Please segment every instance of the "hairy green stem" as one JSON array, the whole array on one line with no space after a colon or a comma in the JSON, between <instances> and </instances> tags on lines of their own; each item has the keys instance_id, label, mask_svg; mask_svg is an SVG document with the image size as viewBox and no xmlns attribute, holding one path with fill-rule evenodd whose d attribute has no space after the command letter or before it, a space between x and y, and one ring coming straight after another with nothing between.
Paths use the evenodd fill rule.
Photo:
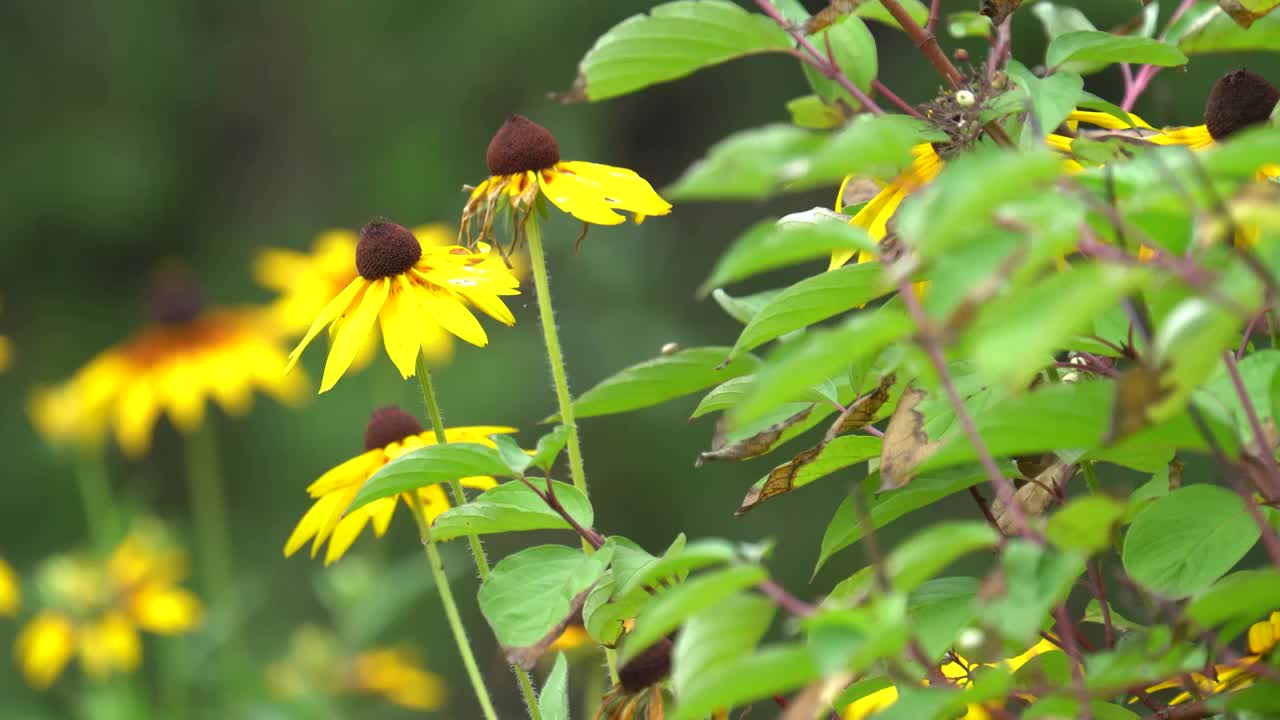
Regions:
<instances>
[{"instance_id":1,"label":"hairy green stem","mask_svg":"<svg viewBox=\"0 0 1280 720\"><path fill-rule=\"evenodd\" d=\"M586 497L588 493L581 448L563 356L556 326L550 292L547 265L537 219L531 216L525 225L540 319L559 408L560 421L568 430L567 450L569 458L570 472L574 487ZM584 549L591 551L584 539Z\"/></svg>"},{"instance_id":2,"label":"hairy green stem","mask_svg":"<svg viewBox=\"0 0 1280 720\"><path fill-rule=\"evenodd\" d=\"M407 494L426 554L432 575L437 585L438 593L467 674L486 720L497 720L497 716L483 679L481 675L459 614L439 552L430 531L430 523L418 492L412 491Z\"/></svg>"},{"instance_id":3,"label":"hairy green stem","mask_svg":"<svg viewBox=\"0 0 1280 720\"><path fill-rule=\"evenodd\" d=\"M438 444L442 445L447 444L446 430L432 380L423 355L419 353L417 360L417 374L430 421ZM518 681L532 720L542 720L532 680L527 672L519 666L512 665ZM477 534L473 532L468 532L468 538L476 570L482 582L489 576L490 568L485 551ZM452 478L449 482L455 503L460 506L466 503L467 499L460 480Z\"/></svg>"},{"instance_id":4,"label":"hairy green stem","mask_svg":"<svg viewBox=\"0 0 1280 720\"><path fill-rule=\"evenodd\" d=\"M201 569L202 590L211 601L219 594L230 611L229 616L236 617L239 611L233 565L233 554L223 479L215 435L211 426L211 419L206 419L202 426L186 437L186 457L192 519Z\"/></svg>"}]
</instances>

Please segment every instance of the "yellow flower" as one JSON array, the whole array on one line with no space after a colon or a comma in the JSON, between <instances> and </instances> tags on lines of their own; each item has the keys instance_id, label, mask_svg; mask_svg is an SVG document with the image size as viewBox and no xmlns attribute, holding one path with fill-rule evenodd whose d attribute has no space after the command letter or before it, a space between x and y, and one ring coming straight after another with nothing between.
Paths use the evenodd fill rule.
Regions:
<instances>
[{"instance_id":1,"label":"yellow flower","mask_svg":"<svg viewBox=\"0 0 1280 720\"><path fill-rule=\"evenodd\" d=\"M275 319L287 334L301 336L330 301L359 276L354 261L359 236L356 232L342 229L324 231L317 236L309 253L288 249L270 248L260 251L255 259L254 274L259 284L279 293L271 308ZM442 364L451 359L453 351L453 337L436 323L423 323L421 349L432 364ZM415 227L411 230L424 247L441 248L452 244L455 235L442 223ZM377 345L377 337L372 333L361 346L352 364L352 368L364 368L371 360ZM501 263L499 258L491 258L488 263Z\"/></svg>"},{"instance_id":2,"label":"yellow flower","mask_svg":"<svg viewBox=\"0 0 1280 720\"><path fill-rule=\"evenodd\" d=\"M1247 639L1249 654L1230 664L1218 664L1214 666L1214 679L1198 672L1189 674L1189 681L1195 688L1195 695L1185 690L1170 700L1169 705L1182 704L1196 698L1235 691L1248 687L1254 682L1255 676L1248 671L1250 666L1260 662L1280 643L1280 610L1271 613L1268 619L1253 624L1248 630ZM1163 682L1148 688L1147 693L1154 693L1162 690L1185 687L1183 678ZM1137 698L1132 698L1129 703L1137 702Z\"/></svg>"},{"instance_id":3,"label":"yellow flower","mask_svg":"<svg viewBox=\"0 0 1280 720\"><path fill-rule=\"evenodd\" d=\"M1042 639L1030 648L1022 653L994 664L978 663L970 663L958 654L949 653L951 659L939 666L940 672L958 687L963 688L972 684L972 673L976 667L987 667L1000 668L1012 674L1037 655L1057 650L1057 646L1047 640ZM897 687L890 686L863 697L845 707L841 716L842 720L864 720L893 705L898 697ZM969 705L961 720L989 720L992 716L989 711L980 705ZM920 681L922 685L929 685L928 679Z\"/></svg>"},{"instance_id":4,"label":"yellow flower","mask_svg":"<svg viewBox=\"0 0 1280 720\"><path fill-rule=\"evenodd\" d=\"M416 419L393 405L373 412L366 428L364 438L365 452L329 470L307 488L307 492L316 501L303 516L287 541L284 550L285 557L291 556L309 540L313 540L311 555L315 556L323 543L329 542L324 564L330 564L341 557L371 521L377 537L385 535L399 498L409 503L408 494L378 500L347 514L347 508L363 484L384 465L408 451L435 444L433 431L424 431ZM493 446L490 435L515 432L514 428L495 426L472 426L446 429L446 441L478 443ZM417 490L430 522L451 506L441 486L434 484ZM462 479L463 486L480 489L492 488L497 484L490 476Z\"/></svg>"},{"instance_id":5,"label":"yellow flower","mask_svg":"<svg viewBox=\"0 0 1280 720\"><path fill-rule=\"evenodd\" d=\"M134 670L140 665L142 654L140 631L170 636L188 632L200 622L204 611L198 597L176 584L181 581L182 553L164 546L145 527L131 532L113 551L104 564L74 555L52 558L40 571L41 596L47 603L21 630L15 643L15 656L28 683L36 689L46 689L55 681L74 657L78 656L85 671L95 678Z\"/></svg>"},{"instance_id":6,"label":"yellow flower","mask_svg":"<svg viewBox=\"0 0 1280 720\"><path fill-rule=\"evenodd\" d=\"M468 306L473 306L506 325L514 325L514 317L499 296L518 294L518 281L498 258L491 258L488 245L480 244L474 251L458 246L428 246L407 229L391 222L372 221L362 229L354 252L356 275L317 315L298 346L289 355L288 369L294 366L305 348L324 329L330 325L333 338L319 392L328 391L350 366L378 322L387 353L404 378L414 377L419 350L441 330L482 348L487 344L487 334Z\"/></svg>"},{"instance_id":7,"label":"yellow flower","mask_svg":"<svg viewBox=\"0 0 1280 720\"><path fill-rule=\"evenodd\" d=\"M294 631L289 643L289 651L286 656L269 664L265 672L267 686L273 695L284 698L335 696L340 693L361 693L379 696L391 702L411 710L430 711L444 707L447 694L442 678L422 668L418 655L408 648L383 646L370 648L351 656L345 653L332 631L312 626L303 626Z\"/></svg>"},{"instance_id":8,"label":"yellow flower","mask_svg":"<svg viewBox=\"0 0 1280 720\"><path fill-rule=\"evenodd\" d=\"M183 434L198 430L204 419L207 401L216 401L228 414L239 415L250 409L255 388L283 402L294 403L304 397L305 380L285 376L279 369L287 361L277 333L259 308L203 309L197 293L184 283L167 282L154 294L148 313L152 322L122 343L97 355L63 384L35 391L29 407L35 425L50 441L96 443L110 426L121 449L132 458L144 455L150 446L153 429L163 412Z\"/></svg>"},{"instance_id":9,"label":"yellow flower","mask_svg":"<svg viewBox=\"0 0 1280 720\"><path fill-rule=\"evenodd\" d=\"M423 669L413 654L402 648L388 647L377 647L360 653L352 664L351 685L352 690L381 696L393 703L412 710L427 711L438 709L444 705L446 694L444 682L439 676Z\"/></svg>"},{"instance_id":10,"label":"yellow flower","mask_svg":"<svg viewBox=\"0 0 1280 720\"><path fill-rule=\"evenodd\" d=\"M911 148L912 162L907 169L886 185L854 215L849 224L866 230L873 240L880 243L888 233L887 224L907 195L932 182L942 170L943 162L931 143L922 143ZM828 269L833 270L844 265L857 254L857 262L863 262L874 259L864 253L845 250L833 252ZM837 194L836 211L842 210L845 189L853 178L849 176L845 178Z\"/></svg>"},{"instance_id":11,"label":"yellow flower","mask_svg":"<svg viewBox=\"0 0 1280 720\"><path fill-rule=\"evenodd\" d=\"M0 616L14 617L21 606L22 597L20 580L16 571L0 556Z\"/></svg>"},{"instance_id":12,"label":"yellow flower","mask_svg":"<svg viewBox=\"0 0 1280 720\"><path fill-rule=\"evenodd\" d=\"M561 161L557 141L546 128L519 115L512 115L496 133L487 149L486 160L491 176L476 187L471 193L463 213L462 236L470 237L470 222L478 217L482 223L477 236L482 241L490 236L499 210L506 206L513 214L515 227L519 228L534 209L538 197L544 197L561 210L588 224L613 225L624 223L625 217L617 211L631 211L637 224L649 215L666 215L672 206L661 198L647 181L629 169L581 161Z\"/></svg>"}]
</instances>

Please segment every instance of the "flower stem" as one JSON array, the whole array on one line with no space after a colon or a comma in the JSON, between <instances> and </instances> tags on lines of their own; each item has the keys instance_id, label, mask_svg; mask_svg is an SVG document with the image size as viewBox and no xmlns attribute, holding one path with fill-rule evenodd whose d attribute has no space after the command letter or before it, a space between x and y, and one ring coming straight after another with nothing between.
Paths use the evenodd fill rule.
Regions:
<instances>
[{"instance_id":1,"label":"flower stem","mask_svg":"<svg viewBox=\"0 0 1280 720\"><path fill-rule=\"evenodd\" d=\"M100 445L89 448L80 448L77 460L76 474L78 487L85 513L86 529L96 551L106 553L118 537L119 523L120 519L114 501L104 456Z\"/></svg>"},{"instance_id":2,"label":"flower stem","mask_svg":"<svg viewBox=\"0 0 1280 720\"><path fill-rule=\"evenodd\" d=\"M423 354L419 353L417 360L417 375L427 409L428 416L438 444L443 445L448 443L444 422L432 380ZM535 691L529 674L522 667L511 665L517 677L532 720L542 720ZM485 551L476 533L470 531L467 535L475 567L482 583L489 576L490 568ZM460 480L455 478L449 481L455 504L460 506L467 503L467 499Z\"/></svg>"},{"instance_id":3,"label":"flower stem","mask_svg":"<svg viewBox=\"0 0 1280 720\"><path fill-rule=\"evenodd\" d=\"M233 553L226 506L224 486L216 440L210 421L206 420L201 427L186 437L186 457L192 519L200 561L203 591L210 600L220 595L233 618L238 612L235 581L233 571Z\"/></svg>"},{"instance_id":4,"label":"flower stem","mask_svg":"<svg viewBox=\"0 0 1280 720\"><path fill-rule=\"evenodd\" d=\"M543 333L560 413L560 422L568 428L567 450L569 458L570 472L574 487L584 495L588 494L580 442L561 348L552 307L547 266L539 228L536 218L530 217L525 227L535 285L536 296ZM584 539L584 548L590 549Z\"/></svg>"},{"instance_id":5,"label":"flower stem","mask_svg":"<svg viewBox=\"0 0 1280 720\"><path fill-rule=\"evenodd\" d=\"M450 588L449 581L436 545L431 535L430 525L420 497L417 492L410 492L405 494L409 499L433 577L435 581L445 613L465 668L486 720L498 720L487 689L480 673Z\"/></svg>"}]
</instances>

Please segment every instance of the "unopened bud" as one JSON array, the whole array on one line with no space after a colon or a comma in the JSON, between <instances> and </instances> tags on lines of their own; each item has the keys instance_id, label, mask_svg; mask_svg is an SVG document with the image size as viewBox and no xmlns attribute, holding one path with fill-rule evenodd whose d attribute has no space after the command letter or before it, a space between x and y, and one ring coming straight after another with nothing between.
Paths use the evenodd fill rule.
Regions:
<instances>
[{"instance_id":1,"label":"unopened bud","mask_svg":"<svg viewBox=\"0 0 1280 720\"><path fill-rule=\"evenodd\" d=\"M668 342L663 345L660 351L662 355L671 355L679 351L681 347L677 342Z\"/></svg>"},{"instance_id":2,"label":"unopened bud","mask_svg":"<svg viewBox=\"0 0 1280 720\"><path fill-rule=\"evenodd\" d=\"M955 93L955 99L958 105L962 107L970 107L974 105L976 101L976 98L973 92L968 90L960 90Z\"/></svg>"},{"instance_id":3,"label":"unopened bud","mask_svg":"<svg viewBox=\"0 0 1280 720\"><path fill-rule=\"evenodd\" d=\"M969 55L966 49L962 48L958 48L953 52L953 57L954 61L959 62L967 62L969 59Z\"/></svg>"}]
</instances>

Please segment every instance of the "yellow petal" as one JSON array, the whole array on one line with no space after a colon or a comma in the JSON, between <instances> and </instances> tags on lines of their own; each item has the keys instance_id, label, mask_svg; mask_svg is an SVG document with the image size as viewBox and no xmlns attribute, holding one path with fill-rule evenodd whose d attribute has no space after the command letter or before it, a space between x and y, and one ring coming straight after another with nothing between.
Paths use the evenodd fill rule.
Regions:
<instances>
[{"instance_id":1,"label":"yellow petal","mask_svg":"<svg viewBox=\"0 0 1280 720\"><path fill-rule=\"evenodd\" d=\"M416 371L416 361L420 351L422 322L420 310L415 291L406 276L400 275L390 279L389 293L378 316L384 345L391 359L404 378L413 377Z\"/></svg>"},{"instance_id":2,"label":"yellow petal","mask_svg":"<svg viewBox=\"0 0 1280 720\"><path fill-rule=\"evenodd\" d=\"M349 367L360 347L370 333L389 292L390 281L387 277L369 283L358 305L352 313L341 321L333 340L324 370L320 388L321 394L332 387Z\"/></svg>"},{"instance_id":3,"label":"yellow petal","mask_svg":"<svg viewBox=\"0 0 1280 720\"><path fill-rule=\"evenodd\" d=\"M337 495L330 495L319 498L304 514L286 542L283 553L287 558L299 549L310 539L315 536L319 528L330 512L331 506L336 501Z\"/></svg>"},{"instance_id":4,"label":"yellow petal","mask_svg":"<svg viewBox=\"0 0 1280 720\"><path fill-rule=\"evenodd\" d=\"M877 712L894 704L899 696L896 687L890 686L870 694L847 706L842 713L842 720L865 720Z\"/></svg>"},{"instance_id":5,"label":"yellow petal","mask_svg":"<svg viewBox=\"0 0 1280 720\"><path fill-rule=\"evenodd\" d=\"M418 489L418 493L423 505L425 515L429 523L433 523L435 519L446 511L450 509L451 505L442 488L438 483Z\"/></svg>"},{"instance_id":6,"label":"yellow petal","mask_svg":"<svg viewBox=\"0 0 1280 720\"><path fill-rule=\"evenodd\" d=\"M1248 646L1251 654L1261 655L1268 654L1277 644L1280 639L1280 613L1273 613L1271 619L1253 624L1248 631Z\"/></svg>"},{"instance_id":7,"label":"yellow petal","mask_svg":"<svg viewBox=\"0 0 1280 720\"><path fill-rule=\"evenodd\" d=\"M163 403L171 420L180 431L189 434L199 428L203 420L204 408L203 380L200 376L198 365L186 362L184 358L177 358L166 370L160 381L160 391L164 398Z\"/></svg>"},{"instance_id":8,"label":"yellow petal","mask_svg":"<svg viewBox=\"0 0 1280 720\"><path fill-rule=\"evenodd\" d=\"M137 630L127 616L118 611L111 611L98 620L84 624L78 637L79 653L84 669L92 676L101 678L116 672L130 672L137 668L141 660L141 643Z\"/></svg>"},{"instance_id":9,"label":"yellow petal","mask_svg":"<svg viewBox=\"0 0 1280 720\"><path fill-rule=\"evenodd\" d=\"M415 286L415 293L425 315L454 335L467 342L480 347L487 345L487 336L483 328L473 315L460 300L449 291L422 283Z\"/></svg>"},{"instance_id":10,"label":"yellow petal","mask_svg":"<svg viewBox=\"0 0 1280 720\"><path fill-rule=\"evenodd\" d=\"M642 215L664 215L670 212L672 206L660 197L649 183L632 170L606 165L580 161L566 161L558 164L557 168L566 169L597 185L611 205Z\"/></svg>"},{"instance_id":11,"label":"yellow petal","mask_svg":"<svg viewBox=\"0 0 1280 720\"><path fill-rule=\"evenodd\" d=\"M373 449L365 452L340 464L326 472L306 489L308 494L317 498L331 493L337 490L362 485L376 470L383 463L382 449Z\"/></svg>"},{"instance_id":12,"label":"yellow petal","mask_svg":"<svg viewBox=\"0 0 1280 720\"><path fill-rule=\"evenodd\" d=\"M1074 129L1074 123L1083 122L1098 127L1109 129L1126 129L1132 127L1147 129L1154 129L1149 124L1139 117L1130 113L1127 113L1132 125L1108 113L1096 111L1077 110L1071 112L1067 119L1068 125Z\"/></svg>"},{"instance_id":13,"label":"yellow petal","mask_svg":"<svg viewBox=\"0 0 1280 720\"><path fill-rule=\"evenodd\" d=\"M136 591L130 601L130 611L140 627L150 632L168 635L181 634L189 631L199 624L203 616L203 605L195 594L182 588L153 583Z\"/></svg>"},{"instance_id":14,"label":"yellow petal","mask_svg":"<svg viewBox=\"0 0 1280 720\"><path fill-rule=\"evenodd\" d=\"M453 245L457 242L458 238L456 231L443 223L432 223L414 227L411 231L423 247L441 247Z\"/></svg>"},{"instance_id":15,"label":"yellow petal","mask_svg":"<svg viewBox=\"0 0 1280 720\"><path fill-rule=\"evenodd\" d=\"M22 597L20 580L16 572L4 559L0 557L0 616L14 616L20 608Z\"/></svg>"},{"instance_id":16,"label":"yellow petal","mask_svg":"<svg viewBox=\"0 0 1280 720\"><path fill-rule=\"evenodd\" d=\"M54 611L42 611L23 628L15 641L15 656L26 680L32 687L41 690L48 688L63 671L75 652L75 633L73 624L68 617Z\"/></svg>"},{"instance_id":17,"label":"yellow petal","mask_svg":"<svg viewBox=\"0 0 1280 720\"><path fill-rule=\"evenodd\" d=\"M1214 146L1215 142L1205 125L1187 127L1167 128L1160 129L1158 133L1143 138L1146 142L1157 145L1181 145L1194 149L1203 149Z\"/></svg>"},{"instance_id":18,"label":"yellow petal","mask_svg":"<svg viewBox=\"0 0 1280 720\"><path fill-rule=\"evenodd\" d=\"M878 242L884 238L887 233L887 223L906 196L906 192L900 184L896 182L885 187L861 208L848 224L866 229L870 237ZM846 264L858 251L842 250L833 253L828 270L834 270Z\"/></svg>"},{"instance_id":19,"label":"yellow petal","mask_svg":"<svg viewBox=\"0 0 1280 720\"><path fill-rule=\"evenodd\" d=\"M135 379L122 393L115 410L115 425L117 440L125 454L135 458L144 455L149 447L152 430L160 409L155 390L152 386L150 377L144 375Z\"/></svg>"},{"instance_id":20,"label":"yellow petal","mask_svg":"<svg viewBox=\"0 0 1280 720\"><path fill-rule=\"evenodd\" d=\"M360 486L356 486L333 493L325 498L333 498L333 504L329 507L329 512L318 529L312 548L312 557L316 555L321 544L325 543L331 534L346 514L347 509L357 493Z\"/></svg>"},{"instance_id":21,"label":"yellow petal","mask_svg":"<svg viewBox=\"0 0 1280 720\"><path fill-rule=\"evenodd\" d=\"M380 537L384 536L387 529L392 518L398 501L396 497L391 497L378 500L371 503L366 507L371 517L374 530L376 536Z\"/></svg>"},{"instance_id":22,"label":"yellow petal","mask_svg":"<svg viewBox=\"0 0 1280 720\"><path fill-rule=\"evenodd\" d=\"M369 521L369 514L365 508L361 508L343 517L335 527L329 539L324 564L327 566L340 559L354 542Z\"/></svg>"},{"instance_id":23,"label":"yellow petal","mask_svg":"<svg viewBox=\"0 0 1280 720\"><path fill-rule=\"evenodd\" d=\"M369 283L363 277L357 276L335 297L329 302L315 319L301 341L289 355L289 361L286 367L286 371L291 370L296 364L304 349L321 331L335 320L346 313L358 295Z\"/></svg>"},{"instance_id":24,"label":"yellow petal","mask_svg":"<svg viewBox=\"0 0 1280 720\"><path fill-rule=\"evenodd\" d=\"M615 225L625 222L625 217L615 212L605 198L603 191L595 184L577 175L552 170L538 173L538 181L543 193L549 200L563 211L585 222L606 225Z\"/></svg>"}]
</instances>

